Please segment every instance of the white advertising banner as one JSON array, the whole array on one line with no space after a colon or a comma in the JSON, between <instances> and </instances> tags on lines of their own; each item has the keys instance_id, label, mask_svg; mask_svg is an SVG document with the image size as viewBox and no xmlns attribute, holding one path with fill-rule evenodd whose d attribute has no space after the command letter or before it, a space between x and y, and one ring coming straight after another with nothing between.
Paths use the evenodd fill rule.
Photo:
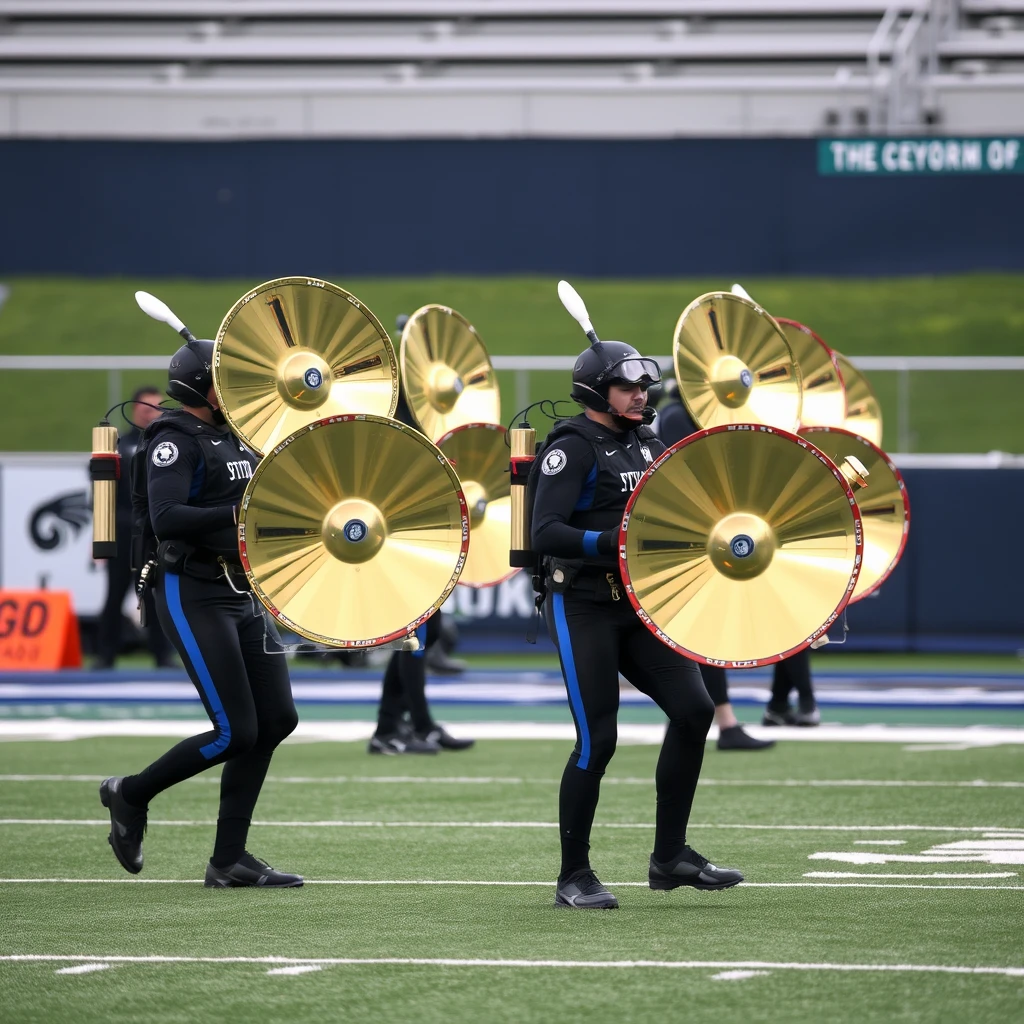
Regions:
<instances>
[{"instance_id":1,"label":"white advertising banner","mask_svg":"<svg viewBox=\"0 0 1024 1024\"><path fill-rule=\"evenodd\" d=\"M82 615L98 615L105 598L106 574L103 563L94 563L91 556L92 527L90 483L88 477L88 454L0 454L0 587L15 589L50 589L71 591L75 613Z\"/></svg>"}]
</instances>

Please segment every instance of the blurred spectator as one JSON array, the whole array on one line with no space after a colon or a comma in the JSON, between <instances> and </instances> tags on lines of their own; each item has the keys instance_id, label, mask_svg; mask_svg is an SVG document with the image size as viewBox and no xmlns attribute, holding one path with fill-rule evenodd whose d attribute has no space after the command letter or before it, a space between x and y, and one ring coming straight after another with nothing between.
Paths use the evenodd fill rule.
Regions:
<instances>
[{"instance_id":1,"label":"blurred spectator","mask_svg":"<svg viewBox=\"0 0 1024 1024\"><path fill-rule=\"evenodd\" d=\"M157 387L145 386L137 389L132 396L127 416L133 425L118 441L118 450L121 460L121 473L118 481L116 509L117 556L107 560L107 595L99 621L96 659L92 667L96 669L112 669L121 648L123 622L122 607L126 593L133 584L131 557L132 512L130 482L130 466L143 430L163 413L159 406L163 396ZM152 601L152 590L148 588L145 599L146 641L157 667L172 667L176 664L169 644L159 624Z\"/></svg>"}]
</instances>

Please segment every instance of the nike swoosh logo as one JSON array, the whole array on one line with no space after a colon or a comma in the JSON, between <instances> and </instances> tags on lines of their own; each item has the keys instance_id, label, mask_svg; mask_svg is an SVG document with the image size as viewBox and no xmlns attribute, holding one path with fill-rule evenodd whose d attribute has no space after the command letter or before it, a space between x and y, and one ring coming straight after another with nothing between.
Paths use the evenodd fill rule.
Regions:
<instances>
[{"instance_id":1,"label":"nike swoosh logo","mask_svg":"<svg viewBox=\"0 0 1024 1024\"><path fill-rule=\"evenodd\" d=\"M612 450L614 451L605 451L606 456L610 456L616 454L616 450Z\"/></svg>"},{"instance_id":2,"label":"nike swoosh logo","mask_svg":"<svg viewBox=\"0 0 1024 1024\"><path fill-rule=\"evenodd\" d=\"M222 441L212 441L211 443L214 445L218 445L222 443Z\"/></svg>"}]
</instances>

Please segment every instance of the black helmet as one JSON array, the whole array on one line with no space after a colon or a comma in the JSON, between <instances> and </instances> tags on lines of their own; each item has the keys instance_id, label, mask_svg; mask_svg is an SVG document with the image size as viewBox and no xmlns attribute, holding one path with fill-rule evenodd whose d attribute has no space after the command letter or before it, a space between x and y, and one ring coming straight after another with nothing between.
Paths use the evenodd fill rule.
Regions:
<instances>
[{"instance_id":1,"label":"black helmet","mask_svg":"<svg viewBox=\"0 0 1024 1024\"><path fill-rule=\"evenodd\" d=\"M177 350L170 361L168 373L169 379L166 392L170 397L183 404L193 407L209 406L207 395L212 382L212 365L214 345L213 340L193 340Z\"/></svg>"},{"instance_id":2,"label":"black helmet","mask_svg":"<svg viewBox=\"0 0 1024 1024\"><path fill-rule=\"evenodd\" d=\"M617 341L603 341L593 345L580 354L573 369L571 397L579 404L599 412L612 412L607 400L608 386L614 383L639 384L645 387L657 385L661 380L660 368L656 360L642 356L633 346Z\"/></svg>"}]
</instances>

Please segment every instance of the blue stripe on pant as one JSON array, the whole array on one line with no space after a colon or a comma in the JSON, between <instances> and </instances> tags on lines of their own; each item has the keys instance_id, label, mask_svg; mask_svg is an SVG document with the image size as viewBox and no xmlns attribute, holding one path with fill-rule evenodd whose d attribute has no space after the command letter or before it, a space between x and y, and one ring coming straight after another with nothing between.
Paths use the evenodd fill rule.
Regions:
<instances>
[{"instance_id":1,"label":"blue stripe on pant","mask_svg":"<svg viewBox=\"0 0 1024 1024\"><path fill-rule=\"evenodd\" d=\"M556 593L552 595L552 608L558 641L558 647L572 710L580 733L581 751L576 767L583 769L588 768L590 756L590 735L578 680L572 649L571 639L564 609L564 595Z\"/></svg>"},{"instance_id":2,"label":"blue stripe on pant","mask_svg":"<svg viewBox=\"0 0 1024 1024\"><path fill-rule=\"evenodd\" d=\"M205 661L184 613L181 602L179 575L167 573L163 577L164 593L170 615L211 709L219 735L215 741L199 750L206 759L213 759L227 748L231 740L231 727Z\"/></svg>"}]
</instances>

